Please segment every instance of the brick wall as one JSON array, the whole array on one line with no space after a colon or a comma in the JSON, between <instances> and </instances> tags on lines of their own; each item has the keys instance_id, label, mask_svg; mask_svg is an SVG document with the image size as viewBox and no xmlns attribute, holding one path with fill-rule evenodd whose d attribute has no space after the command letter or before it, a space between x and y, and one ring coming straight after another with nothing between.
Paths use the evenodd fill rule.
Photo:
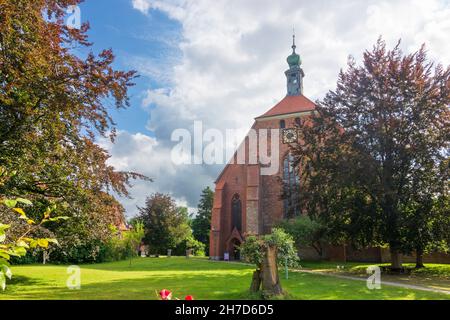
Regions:
<instances>
[{"instance_id":1,"label":"brick wall","mask_svg":"<svg viewBox=\"0 0 450 320\"><path fill-rule=\"evenodd\" d=\"M251 165L228 164L216 182L216 192L212 220L212 227L210 239L210 256L216 259L223 258L223 254L227 249L227 242L232 234L231 223L231 202L234 194L239 194L242 202L242 236L246 233L264 234L269 233L274 225L283 218L283 203L280 198L282 189L281 183L282 179L283 161L289 150L289 146L282 143L282 137L281 132L279 136L278 163L278 173L274 175L260 175L261 165ZM281 118L261 121L256 121L252 127L257 132L261 129L279 129ZM295 126L295 116L284 118L287 128ZM246 162L249 162L249 149L247 138L239 148L245 148ZM272 144L270 133L266 152L270 155ZM234 163L237 156L235 154Z\"/></svg>"}]
</instances>

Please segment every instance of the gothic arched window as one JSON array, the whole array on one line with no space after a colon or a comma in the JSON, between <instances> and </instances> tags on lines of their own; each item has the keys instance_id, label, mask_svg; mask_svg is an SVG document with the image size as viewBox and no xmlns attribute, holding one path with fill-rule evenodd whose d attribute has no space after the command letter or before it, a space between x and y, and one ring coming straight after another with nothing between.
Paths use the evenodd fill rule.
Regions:
<instances>
[{"instance_id":1,"label":"gothic arched window","mask_svg":"<svg viewBox=\"0 0 450 320\"><path fill-rule=\"evenodd\" d=\"M296 216L300 214L300 210L298 200L300 189L300 180L296 169L293 164L294 160L293 156L289 153L284 159L283 164L283 180L284 190L283 194L284 216L286 218L290 218Z\"/></svg>"},{"instance_id":2,"label":"gothic arched window","mask_svg":"<svg viewBox=\"0 0 450 320\"><path fill-rule=\"evenodd\" d=\"M240 233L242 230L242 207L240 197L237 193L233 196L232 203L232 207L231 205L232 211L232 229L236 228Z\"/></svg>"}]
</instances>

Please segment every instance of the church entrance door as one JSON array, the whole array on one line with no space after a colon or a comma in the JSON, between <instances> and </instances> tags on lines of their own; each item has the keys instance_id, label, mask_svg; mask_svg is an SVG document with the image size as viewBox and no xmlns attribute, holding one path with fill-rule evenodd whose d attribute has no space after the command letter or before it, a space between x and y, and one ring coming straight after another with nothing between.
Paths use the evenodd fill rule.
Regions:
<instances>
[{"instance_id":1,"label":"church entrance door","mask_svg":"<svg viewBox=\"0 0 450 320\"><path fill-rule=\"evenodd\" d=\"M237 260L237 261L241 259L240 252L240 248L241 242L237 239L233 239L231 243L232 254L233 260Z\"/></svg>"}]
</instances>

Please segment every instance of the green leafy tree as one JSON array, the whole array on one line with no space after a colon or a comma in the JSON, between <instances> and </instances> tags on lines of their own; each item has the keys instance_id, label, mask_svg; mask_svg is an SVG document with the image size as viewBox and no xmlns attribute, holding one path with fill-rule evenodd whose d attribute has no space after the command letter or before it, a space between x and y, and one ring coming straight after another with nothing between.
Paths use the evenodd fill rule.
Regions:
<instances>
[{"instance_id":1,"label":"green leafy tree","mask_svg":"<svg viewBox=\"0 0 450 320\"><path fill-rule=\"evenodd\" d=\"M132 258L137 256L138 248L140 245L145 234L144 225L142 222L137 222L132 228L132 230L125 233L124 238L125 246L129 249L127 250L128 254L128 258L130 259L130 266L132 262Z\"/></svg>"},{"instance_id":2,"label":"green leafy tree","mask_svg":"<svg viewBox=\"0 0 450 320\"><path fill-rule=\"evenodd\" d=\"M170 196L159 193L155 193L148 197L145 203L145 207L139 208L140 215L139 216L144 225L145 232L144 241L149 247L151 252L155 254L165 254L168 249L173 249L189 236L191 232L187 210L177 207L175 202Z\"/></svg>"},{"instance_id":3,"label":"green leafy tree","mask_svg":"<svg viewBox=\"0 0 450 320\"><path fill-rule=\"evenodd\" d=\"M137 257L138 253L138 247L140 244L144 235L144 230L143 223L137 222L130 230L121 230L114 225L110 225L110 231L112 235L110 239L100 243L97 254L97 261L106 262L125 260L128 259L130 267L134 257Z\"/></svg>"},{"instance_id":4,"label":"green leafy tree","mask_svg":"<svg viewBox=\"0 0 450 320\"><path fill-rule=\"evenodd\" d=\"M193 219L192 224L193 236L199 241L205 245L206 251L209 254L209 240L211 225L211 220L213 205L214 193L209 186L203 190L198 206L198 211L197 215Z\"/></svg>"},{"instance_id":5,"label":"green leafy tree","mask_svg":"<svg viewBox=\"0 0 450 320\"><path fill-rule=\"evenodd\" d=\"M319 256L323 258L323 245L328 242L327 234L327 230L325 226L318 221L314 220L307 216L301 216L296 218L288 220L284 220L280 222L279 227L283 229L286 233L291 235L293 238L297 247L304 246L310 246L314 248Z\"/></svg>"},{"instance_id":6,"label":"green leafy tree","mask_svg":"<svg viewBox=\"0 0 450 320\"><path fill-rule=\"evenodd\" d=\"M448 252L450 245L449 239L450 225L450 210L449 197L444 195L437 198L430 194L425 196L418 202L414 201L410 201L402 211L405 215L405 228L402 229L402 236L404 240L404 247L410 252L415 251L416 255L416 268L424 268L423 255L426 253L435 251Z\"/></svg>"}]
</instances>

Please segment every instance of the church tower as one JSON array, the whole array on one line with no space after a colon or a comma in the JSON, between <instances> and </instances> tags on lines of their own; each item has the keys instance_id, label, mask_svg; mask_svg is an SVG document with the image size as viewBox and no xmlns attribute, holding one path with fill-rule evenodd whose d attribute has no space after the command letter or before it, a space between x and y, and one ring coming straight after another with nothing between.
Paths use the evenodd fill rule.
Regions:
<instances>
[{"instance_id":1,"label":"church tower","mask_svg":"<svg viewBox=\"0 0 450 320\"><path fill-rule=\"evenodd\" d=\"M289 65L289 69L285 73L287 80L287 96L296 96L303 95L303 81L304 73L301 67L301 60L300 55L296 54L295 33L293 36L293 43L292 47L293 51L291 55L286 59Z\"/></svg>"},{"instance_id":2,"label":"church tower","mask_svg":"<svg viewBox=\"0 0 450 320\"><path fill-rule=\"evenodd\" d=\"M295 35L293 35L292 52L288 57L287 61L289 68L285 73L287 80L287 92L281 92L283 98L274 106L261 115L256 117L251 129L258 134L270 130L278 130L278 135L269 135L267 143L268 152L273 156L271 166L275 169L268 174L266 164L250 162L240 163L236 162L239 149L217 178L214 199L211 222L210 245L210 259L240 260L239 246L244 242L247 235L252 234L260 235L270 233L272 229L280 221L299 213L291 210L292 205L298 193L293 192L290 199L281 199L282 187L281 181L287 182L289 187L298 189L298 176L293 169L290 151L290 144L294 143L298 138L297 126L303 118L309 117L315 110L315 104L303 95L303 81L304 75L301 65L300 55L296 53ZM239 147L248 155L250 148L250 141L247 137ZM272 153L272 147L279 149Z\"/></svg>"}]
</instances>

